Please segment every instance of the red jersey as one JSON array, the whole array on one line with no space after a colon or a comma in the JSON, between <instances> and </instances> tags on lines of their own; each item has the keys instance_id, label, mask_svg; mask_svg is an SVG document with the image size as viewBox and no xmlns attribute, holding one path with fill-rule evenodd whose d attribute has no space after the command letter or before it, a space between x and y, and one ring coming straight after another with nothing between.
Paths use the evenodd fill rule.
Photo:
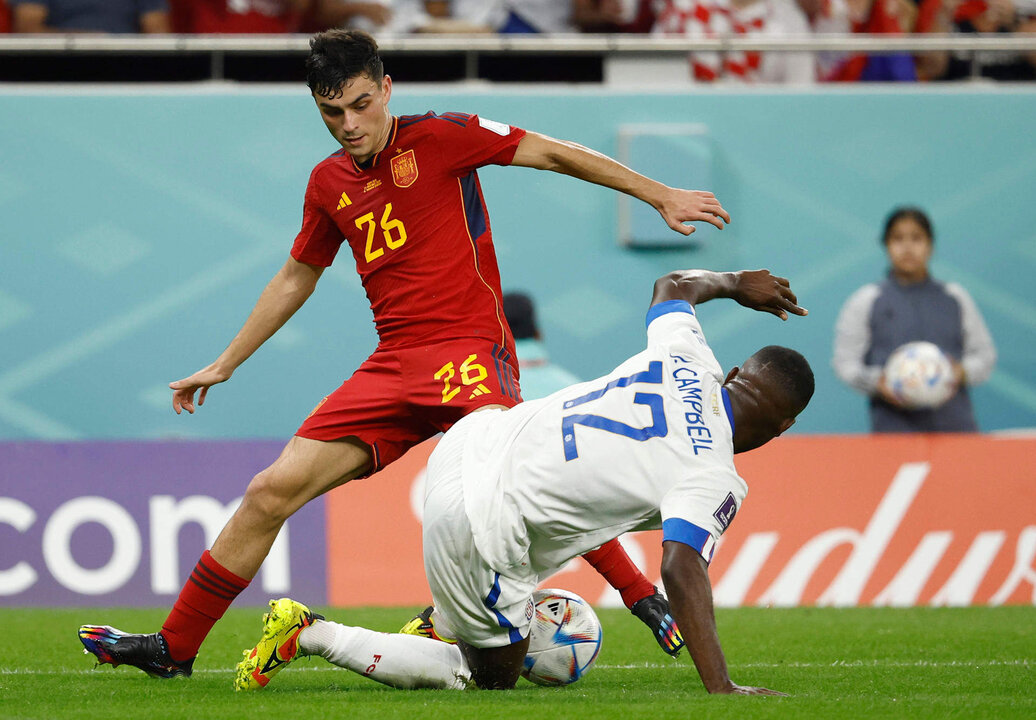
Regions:
<instances>
[{"instance_id":1,"label":"red jersey","mask_svg":"<svg viewBox=\"0 0 1036 720\"><path fill-rule=\"evenodd\" d=\"M514 355L514 343L502 312L500 282L488 214L475 168L490 164L508 165L526 131L470 115L449 112L441 116L430 112L424 115L393 117L388 145L361 167L343 148L319 164L312 171L305 198L303 225L291 251L296 261L329 267L343 241L348 242L373 311L381 348L401 348L460 338L480 338L498 344Z\"/></svg>"}]
</instances>

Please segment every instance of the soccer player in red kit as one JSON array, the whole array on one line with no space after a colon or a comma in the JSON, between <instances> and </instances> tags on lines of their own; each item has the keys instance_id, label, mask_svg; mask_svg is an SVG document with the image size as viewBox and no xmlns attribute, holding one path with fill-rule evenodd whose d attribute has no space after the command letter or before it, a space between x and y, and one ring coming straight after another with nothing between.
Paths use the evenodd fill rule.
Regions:
<instances>
[{"instance_id":1,"label":"soccer player in red kit","mask_svg":"<svg viewBox=\"0 0 1036 720\"><path fill-rule=\"evenodd\" d=\"M241 504L188 579L160 632L132 635L107 626L83 625L78 633L84 645L102 663L129 664L159 678L190 674L197 651L210 629L257 572L285 520L306 502L337 486L385 467L414 445L449 427L467 413L487 407L510 407L521 401L514 344L502 311L500 283L487 212L475 170L487 164L514 165L550 170L623 191L652 204L672 229L689 235L688 221L707 221L721 228L730 218L711 193L668 188L586 148L475 116L453 113L393 117L388 108L393 82L384 72L374 39L360 31L331 30L313 37L307 65L307 81L325 125L343 148L315 167L306 192L303 224L285 264L266 287L240 331L214 363L172 384L174 410L193 413L211 386L224 381L293 315L312 293L323 270L330 265L343 242L348 243L373 310L379 341L376 351L306 419L274 463L251 479ZM682 644L664 599L636 568L615 540L586 556L649 627L664 650L675 654Z\"/></svg>"}]
</instances>

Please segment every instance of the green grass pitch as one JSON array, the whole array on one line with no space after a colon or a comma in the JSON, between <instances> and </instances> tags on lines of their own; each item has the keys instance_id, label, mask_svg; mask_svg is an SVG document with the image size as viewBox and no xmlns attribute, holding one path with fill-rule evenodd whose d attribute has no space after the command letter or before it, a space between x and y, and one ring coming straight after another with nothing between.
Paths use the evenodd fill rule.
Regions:
<instances>
[{"instance_id":1,"label":"green grass pitch","mask_svg":"<svg viewBox=\"0 0 1036 720\"><path fill-rule=\"evenodd\" d=\"M390 689L315 659L297 661L261 693L235 693L231 688L232 667L259 635L261 609L232 609L206 642L190 680L154 681L133 668L92 668L91 658L83 655L75 632L80 623L105 623L131 631L148 631L162 623L163 610L82 609L70 610L0 609L0 718L141 718L168 719L251 718L301 720L341 717L470 720L528 718L615 720L732 717L742 720L769 717L848 718L1036 718L1036 607L1023 607L939 609L741 609L717 611L719 628L734 682L787 691L788 698L708 697L689 658L671 661L659 651L638 622L622 610L599 611L605 630L603 647L595 668L581 681L566 688L541 688L522 681L513 692L403 691ZM414 612L397 609L318 609L333 620L389 631L395 630Z\"/></svg>"}]
</instances>

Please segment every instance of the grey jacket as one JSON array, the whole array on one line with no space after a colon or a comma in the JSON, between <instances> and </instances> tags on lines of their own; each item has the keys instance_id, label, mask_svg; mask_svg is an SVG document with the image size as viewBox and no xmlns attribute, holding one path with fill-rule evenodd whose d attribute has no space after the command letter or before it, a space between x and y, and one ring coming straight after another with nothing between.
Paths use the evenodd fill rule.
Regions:
<instances>
[{"instance_id":1,"label":"grey jacket","mask_svg":"<svg viewBox=\"0 0 1036 720\"><path fill-rule=\"evenodd\" d=\"M901 285L890 276L884 282L865 285L853 294L843 306L836 325L833 363L836 374L845 383L869 396L872 432L974 432L977 427L967 387L987 381L996 362L996 352L988 329L971 296L960 285L928 279L916 285ZM929 410L905 410L889 405L876 392L885 362L894 350L905 342L925 340L938 345L944 353L960 362L965 370L965 382L960 391L943 406Z\"/></svg>"}]
</instances>

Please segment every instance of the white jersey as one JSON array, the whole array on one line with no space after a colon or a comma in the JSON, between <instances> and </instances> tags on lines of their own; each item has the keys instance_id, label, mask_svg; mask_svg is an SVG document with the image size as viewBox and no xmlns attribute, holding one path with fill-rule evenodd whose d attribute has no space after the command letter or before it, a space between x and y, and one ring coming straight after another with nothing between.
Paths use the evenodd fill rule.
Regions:
<instances>
[{"instance_id":1,"label":"white jersey","mask_svg":"<svg viewBox=\"0 0 1036 720\"><path fill-rule=\"evenodd\" d=\"M648 349L625 362L607 376L573 386L542 399L523 403L509 410L476 412L456 424L464 438L461 473L465 508L476 548L489 565L504 574L550 573L570 560L628 531L662 528L664 539L684 542L710 561L717 537L728 527L748 490L733 466L732 413L722 382L725 376L705 340L692 307L682 300L655 304L647 314Z\"/></svg>"}]
</instances>

